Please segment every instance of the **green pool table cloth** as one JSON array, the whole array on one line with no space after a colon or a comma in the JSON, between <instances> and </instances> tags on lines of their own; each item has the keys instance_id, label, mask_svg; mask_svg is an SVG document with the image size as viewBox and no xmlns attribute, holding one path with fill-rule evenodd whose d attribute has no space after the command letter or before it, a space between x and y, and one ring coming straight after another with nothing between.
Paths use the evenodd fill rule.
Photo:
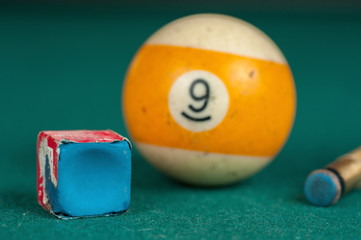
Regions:
<instances>
[{"instance_id":1,"label":"green pool table cloth","mask_svg":"<svg viewBox=\"0 0 361 240\"><path fill-rule=\"evenodd\" d=\"M169 11L126 8L72 8L48 6L36 7L11 7L0 8L0 107L0 239L68 239L72 238L121 239L304 239L314 238L333 239L339 238L350 239L361 238L361 191L354 191L344 196L336 205L327 208L317 207L308 204L303 194L303 183L309 172L323 166L337 157L361 145L361 30L361 13L299 13L242 11L237 9L217 11L235 16L250 22L264 31L278 44L288 60L294 75L297 91L297 114L293 130L285 147L269 166L253 177L241 183L221 188L201 188L184 185L170 179L148 164L134 147L132 161L132 190L131 207L127 213L119 216L92 218L65 221L57 219L39 206L36 199L36 140L39 130L92 129L112 129L128 137L122 116L120 103L122 84L128 65L138 48L149 35L168 22L182 16L197 12L184 9Z\"/></svg>"}]
</instances>

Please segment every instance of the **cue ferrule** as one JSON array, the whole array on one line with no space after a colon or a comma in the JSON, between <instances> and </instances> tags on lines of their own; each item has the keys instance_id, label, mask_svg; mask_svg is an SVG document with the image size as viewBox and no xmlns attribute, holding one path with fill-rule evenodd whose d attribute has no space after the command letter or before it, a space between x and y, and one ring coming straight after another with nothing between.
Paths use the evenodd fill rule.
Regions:
<instances>
[{"instance_id":1,"label":"cue ferrule","mask_svg":"<svg viewBox=\"0 0 361 240\"><path fill-rule=\"evenodd\" d=\"M343 188L343 193L349 192L351 190L357 187L360 187L361 183L361 146L353 151L344 155L340 157L330 164L324 168L329 169L337 173L342 180L344 185Z\"/></svg>"}]
</instances>

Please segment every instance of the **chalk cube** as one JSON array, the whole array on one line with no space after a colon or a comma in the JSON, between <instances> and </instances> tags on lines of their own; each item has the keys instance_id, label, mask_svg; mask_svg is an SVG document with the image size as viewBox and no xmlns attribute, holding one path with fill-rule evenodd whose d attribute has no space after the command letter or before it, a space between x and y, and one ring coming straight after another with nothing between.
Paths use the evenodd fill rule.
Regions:
<instances>
[{"instance_id":1,"label":"chalk cube","mask_svg":"<svg viewBox=\"0 0 361 240\"><path fill-rule=\"evenodd\" d=\"M130 144L129 140L110 130L97 131L85 130L77 130L75 131L43 131L39 133L37 147L37 182L38 200L39 204L59 218L73 218L84 217L119 214L124 212L129 208L130 200L131 166L131 157Z\"/></svg>"}]
</instances>

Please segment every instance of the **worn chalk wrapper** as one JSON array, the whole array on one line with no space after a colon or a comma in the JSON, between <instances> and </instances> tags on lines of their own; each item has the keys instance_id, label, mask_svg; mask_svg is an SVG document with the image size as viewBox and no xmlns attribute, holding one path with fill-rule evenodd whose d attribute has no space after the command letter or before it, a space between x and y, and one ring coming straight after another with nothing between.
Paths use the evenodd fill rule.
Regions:
<instances>
[{"instance_id":1,"label":"worn chalk wrapper","mask_svg":"<svg viewBox=\"0 0 361 240\"><path fill-rule=\"evenodd\" d=\"M123 213L129 208L130 200L131 174L131 146L129 140L110 130L95 131L89 130L76 130L74 131L43 131L39 133L37 147L37 183L38 201L40 205L59 218L65 219L119 214Z\"/></svg>"}]
</instances>

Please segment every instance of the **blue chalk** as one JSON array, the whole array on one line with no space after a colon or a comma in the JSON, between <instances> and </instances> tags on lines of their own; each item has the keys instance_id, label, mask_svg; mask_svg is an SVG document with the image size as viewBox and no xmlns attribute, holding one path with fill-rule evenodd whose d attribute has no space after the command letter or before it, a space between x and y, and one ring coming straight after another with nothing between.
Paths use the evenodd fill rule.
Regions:
<instances>
[{"instance_id":1,"label":"blue chalk","mask_svg":"<svg viewBox=\"0 0 361 240\"><path fill-rule=\"evenodd\" d=\"M326 169L320 169L322 170L317 170L311 173L306 180L305 185L304 192L306 197L309 202L317 206L328 206L334 204L340 198L342 190L340 181L335 173Z\"/></svg>"},{"instance_id":2,"label":"blue chalk","mask_svg":"<svg viewBox=\"0 0 361 240\"><path fill-rule=\"evenodd\" d=\"M103 215L120 213L125 211L129 208L130 200L131 164L131 154L128 142L124 141L109 143L68 143L60 145L60 152L58 164L58 184L56 188L50 180L46 187L48 194L53 195L50 199L53 212L58 215L66 217L79 217ZM47 176L49 171L47 167Z\"/></svg>"}]
</instances>

